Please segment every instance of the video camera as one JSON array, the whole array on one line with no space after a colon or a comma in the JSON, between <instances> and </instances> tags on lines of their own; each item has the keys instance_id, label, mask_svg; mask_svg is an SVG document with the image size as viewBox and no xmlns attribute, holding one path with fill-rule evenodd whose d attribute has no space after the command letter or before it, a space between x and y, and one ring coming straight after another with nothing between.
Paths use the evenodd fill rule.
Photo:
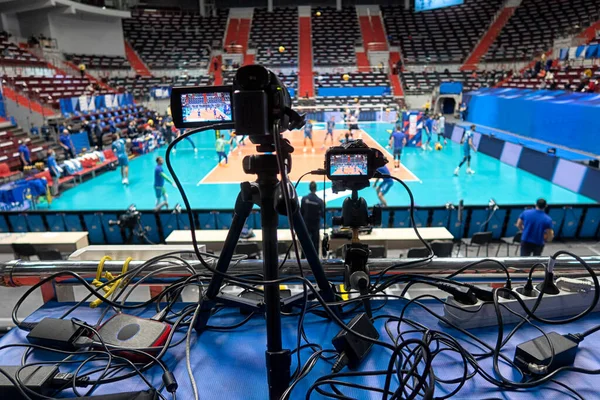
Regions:
<instances>
[{"instance_id":1,"label":"video camera","mask_svg":"<svg viewBox=\"0 0 600 400\"><path fill-rule=\"evenodd\" d=\"M368 147L361 139L346 142L339 146L329 148L326 154L325 164L327 177L332 181L332 189L334 193L347 190L357 191L369 186L369 180L373 178L377 169L383 167L388 161L381 151Z\"/></svg>"},{"instance_id":2,"label":"video camera","mask_svg":"<svg viewBox=\"0 0 600 400\"><path fill-rule=\"evenodd\" d=\"M141 213L137 209L135 204L131 204L128 208L125 213L124 213L119 216L117 221L112 220L108 221L110 226L118 226L123 229L130 229L132 230L139 226L141 219Z\"/></svg>"},{"instance_id":3,"label":"video camera","mask_svg":"<svg viewBox=\"0 0 600 400\"><path fill-rule=\"evenodd\" d=\"M238 68L232 85L228 86L185 87L173 87L171 95L171 109L174 125L178 128L198 128L216 124L227 124L221 129L235 129L237 135L247 135L252 143L268 147L263 149L259 147L259 151L272 151L273 139L273 134L279 134L287 130L298 129L304 126L305 121L303 117L291 109L292 101L288 90L275 73L259 65L251 65ZM278 133L273 130L275 121L278 121Z\"/></svg>"}]
</instances>

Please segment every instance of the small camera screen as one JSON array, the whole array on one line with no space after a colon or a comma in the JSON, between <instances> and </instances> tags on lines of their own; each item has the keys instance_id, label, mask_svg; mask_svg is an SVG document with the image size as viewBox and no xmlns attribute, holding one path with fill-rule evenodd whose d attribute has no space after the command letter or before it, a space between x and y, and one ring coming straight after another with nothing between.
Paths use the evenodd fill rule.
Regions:
<instances>
[{"instance_id":1,"label":"small camera screen","mask_svg":"<svg viewBox=\"0 0 600 400\"><path fill-rule=\"evenodd\" d=\"M232 122L231 94L227 92L214 92L212 93L189 93L181 94L182 117L183 123L197 123L215 121Z\"/></svg>"},{"instance_id":2,"label":"small camera screen","mask_svg":"<svg viewBox=\"0 0 600 400\"><path fill-rule=\"evenodd\" d=\"M357 176L368 175L368 154L334 154L330 156L330 167L329 176Z\"/></svg>"}]
</instances>

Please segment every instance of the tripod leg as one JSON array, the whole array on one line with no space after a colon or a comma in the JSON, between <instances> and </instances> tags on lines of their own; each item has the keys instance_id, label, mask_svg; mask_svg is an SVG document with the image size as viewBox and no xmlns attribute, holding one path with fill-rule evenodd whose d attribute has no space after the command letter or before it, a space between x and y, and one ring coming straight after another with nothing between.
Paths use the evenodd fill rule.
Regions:
<instances>
[{"instance_id":1,"label":"tripod leg","mask_svg":"<svg viewBox=\"0 0 600 400\"><path fill-rule=\"evenodd\" d=\"M216 266L216 270L222 273L226 273L229 266L241 233L253 206L253 202L245 198L250 198L242 193L240 193L237 198L231 226ZM218 294L223 283L224 277L218 274L214 274L205 293L205 298L202 304L202 307L196 322L195 328L197 332L202 332L207 325L211 310L214 305L214 301Z\"/></svg>"},{"instance_id":2,"label":"tripod leg","mask_svg":"<svg viewBox=\"0 0 600 400\"><path fill-rule=\"evenodd\" d=\"M315 249L309 234L305 223L300 213L296 211L293 216L294 227L300 243L305 255L306 259L310 266L315 280L320 290L322 298L327 302L331 302L335 301L335 296L332 288L328 281L318 255L317 249Z\"/></svg>"}]
</instances>

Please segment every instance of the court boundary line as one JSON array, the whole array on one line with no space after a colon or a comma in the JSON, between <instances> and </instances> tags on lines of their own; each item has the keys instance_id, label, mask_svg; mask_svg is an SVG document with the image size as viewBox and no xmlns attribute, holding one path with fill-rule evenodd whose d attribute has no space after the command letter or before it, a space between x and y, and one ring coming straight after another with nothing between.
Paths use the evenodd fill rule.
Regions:
<instances>
[{"instance_id":1,"label":"court boundary line","mask_svg":"<svg viewBox=\"0 0 600 400\"><path fill-rule=\"evenodd\" d=\"M360 134L368 136L383 153L387 154L393 164L393 155L390 150L381 145L375 138L366 131L361 128L358 130ZM201 180L196 183L196 186L200 186L202 184L240 184L237 182L205 182L208 177L218 168L219 168L219 164L217 164L207 173L205 175ZM415 173L402 163L401 162L401 167L413 178L405 181L410 182L414 181L422 184L423 182ZM228 156L232 154L231 149L228 153ZM386 165L390 165L389 161Z\"/></svg>"}]
</instances>

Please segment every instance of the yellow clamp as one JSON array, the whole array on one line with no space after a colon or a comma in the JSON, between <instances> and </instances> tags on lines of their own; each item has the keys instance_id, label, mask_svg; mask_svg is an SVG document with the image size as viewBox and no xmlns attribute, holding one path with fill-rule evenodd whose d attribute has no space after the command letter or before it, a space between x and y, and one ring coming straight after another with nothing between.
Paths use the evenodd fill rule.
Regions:
<instances>
[{"instance_id":1,"label":"yellow clamp","mask_svg":"<svg viewBox=\"0 0 600 400\"><path fill-rule=\"evenodd\" d=\"M106 260L112 260L112 258L108 256L104 256L100 261L97 272L96 277L93 281L92 284L98 288L105 284L100 280L103 276L106 280L110 281L116 278L114 275L107 271L103 272L104 264ZM104 297L109 298L114 292L121 284L121 283L125 284L126 279L119 279L114 282L108 285L103 286L102 289L106 292ZM125 274L128 270L129 264L133 259L129 256L124 262L120 276ZM96 299L90 303L90 308L95 308L102 304L102 299Z\"/></svg>"}]
</instances>

